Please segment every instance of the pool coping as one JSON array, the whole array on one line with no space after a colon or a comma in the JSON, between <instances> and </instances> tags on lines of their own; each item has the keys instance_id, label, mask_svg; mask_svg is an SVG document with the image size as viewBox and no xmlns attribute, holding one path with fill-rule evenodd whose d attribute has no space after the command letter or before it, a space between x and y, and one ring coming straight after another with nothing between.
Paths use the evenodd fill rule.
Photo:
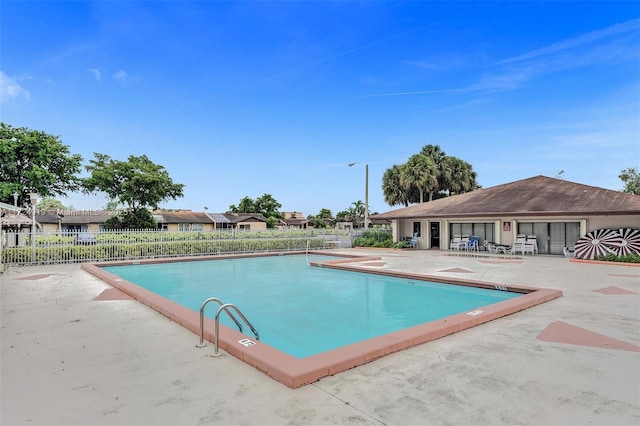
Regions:
<instances>
[{"instance_id":1,"label":"pool coping","mask_svg":"<svg viewBox=\"0 0 640 426\"><path fill-rule=\"evenodd\" d=\"M479 308L473 311L454 315L304 358L296 358L224 325L220 323L219 348L260 371L275 380L293 389L312 383L324 377L333 375L375 360L390 354L441 338L549 301L562 296L562 291L553 289L501 284L479 281L379 269L367 269L353 264L383 260L381 256L365 256L336 254L340 259L309 263L314 266L412 279L432 281L442 283L519 292L522 296ZM200 329L200 317L199 313L110 273L101 267L108 266L211 260L281 255L298 255L306 252L289 252L285 253L268 253L206 256L120 261L83 264L82 269L144 304L191 331L199 338L194 338L194 344L199 343ZM204 339L210 342L214 341L214 320L204 316ZM253 343L249 347L239 342L248 339ZM312 254L333 255L325 252L308 252Z\"/></svg>"}]
</instances>

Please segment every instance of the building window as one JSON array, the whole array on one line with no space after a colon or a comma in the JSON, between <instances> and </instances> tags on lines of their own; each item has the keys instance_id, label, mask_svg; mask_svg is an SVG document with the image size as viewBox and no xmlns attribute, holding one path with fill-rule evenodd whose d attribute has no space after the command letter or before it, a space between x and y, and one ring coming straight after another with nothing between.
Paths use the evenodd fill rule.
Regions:
<instances>
[{"instance_id":1,"label":"building window","mask_svg":"<svg viewBox=\"0 0 640 426\"><path fill-rule=\"evenodd\" d=\"M452 236L457 234L464 235L475 236L479 237L479 247L482 248L485 242L495 242L494 231L494 223L452 223L450 226L450 235Z\"/></svg>"},{"instance_id":2,"label":"building window","mask_svg":"<svg viewBox=\"0 0 640 426\"><path fill-rule=\"evenodd\" d=\"M420 237L421 235L421 222L413 222L413 236L416 237Z\"/></svg>"},{"instance_id":3,"label":"building window","mask_svg":"<svg viewBox=\"0 0 640 426\"><path fill-rule=\"evenodd\" d=\"M539 252L547 254L563 254L563 247L573 247L580 237L580 222L523 222L518 224L518 233L530 235L536 235Z\"/></svg>"},{"instance_id":4,"label":"building window","mask_svg":"<svg viewBox=\"0 0 640 426\"><path fill-rule=\"evenodd\" d=\"M189 224L185 223L181 223L179 224L178 225L178 231L188 232L191 231L197 232L198 231L200 232L204 230L204 227L202 223Z\"/></svg>"},{"instance_id":5,"label":"building window","mask_svg":"<svg viewBox=\"0 0 640 426\"><path fill-rule=\"evenodd\" d=\"M238 229L241 230L245 231L249 231L251 228L249 224L242 224L238 226Z\"/></svg>"}]
</instances>

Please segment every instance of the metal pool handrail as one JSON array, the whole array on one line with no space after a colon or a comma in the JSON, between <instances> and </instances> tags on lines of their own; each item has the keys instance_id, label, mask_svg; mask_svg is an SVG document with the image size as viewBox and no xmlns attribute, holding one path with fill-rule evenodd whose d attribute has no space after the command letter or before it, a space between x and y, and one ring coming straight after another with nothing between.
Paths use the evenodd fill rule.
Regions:
<instances>
[{"instance_id":1,"label":"metal pool handrail","mask_svg":"<svg viewBox=\"0 0 640 426\"><path fill-rule=\"evenodd\" d=\"M200 343L195 347L201 348L206 346L206 343L204 343L204 311L205 307L209 302L214 301L218 303L221 307L224 303L219 299L215 297L212 297L205 300L202 304L200 310ZM225 309L231 319L235 322L238 327L240 332L242 332L242 326L238 320L227 310Z\"/></svg>"},{"instance_id":2,"label":"metal pool handrail","mask_svg":"<svg viewBox=\"0 0 640 426\"><path fill-rule=\"evenodd\" d=\"M215 349L214 354L218 356L219 346L219 316L222 311L226 312L233 318L227 308L233 308L236 312L243 320L247 324L254 334L257 340L259 340L259 335L257 331L253 326L236 306L230 303L222 304L218 309L215 316Z\"/></svg>"}]
</instances>

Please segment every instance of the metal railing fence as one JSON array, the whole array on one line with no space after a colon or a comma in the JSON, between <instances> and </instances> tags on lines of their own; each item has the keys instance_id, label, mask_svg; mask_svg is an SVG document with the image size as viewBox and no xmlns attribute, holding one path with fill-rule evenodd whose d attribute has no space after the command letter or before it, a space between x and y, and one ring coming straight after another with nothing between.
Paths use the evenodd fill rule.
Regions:
<instances>
[{"instance_id":1,"label":"metal railing fence","mask_svg":"<svg viewBox=\"0 0 640 426\"><path fill-rule=\"evenodd\" d=\"M66 263L77 263L211 255L295 251L310 249L319 250L352 246L352 238L348 232L337 230L273 230L251 231L222 230L206 231L128 230L106 230L86 232L32 232L26 229L26 232L8 231L0 231L0 265L9 266Z\"/></svg>"}]
</instances>

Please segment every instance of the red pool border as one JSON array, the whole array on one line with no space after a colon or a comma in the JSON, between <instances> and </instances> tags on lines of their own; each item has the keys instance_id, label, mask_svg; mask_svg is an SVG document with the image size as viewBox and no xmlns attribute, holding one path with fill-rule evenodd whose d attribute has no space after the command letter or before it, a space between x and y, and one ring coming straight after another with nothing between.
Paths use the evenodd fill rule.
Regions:
<instances>
[{"instance_id":1,"label":"red pool border","mask_svg":"<svg viewBox=\"0 0 640 426\"><path fill-rule=\"evenodd\" d=\"M380 256L350 256L340 254L341 259L311 263L315 266L442 283L494 289L498 287L510 291L524 293L521 297L478 308L474 311L458 314L301 359L293 357L254 339L248 339L256 343L248 347L238 343L249 336L220 324L219 348L252 366L273 379L291 388L297 388L314 382L324 377L336 374L372 361L392 353L416 346L517 312L562 296L562 290L519 286L385 270L374 270L359 268L353 263L377 261L382 260ZM200 322L199 313L134 284L104 270L102 266L161 263L185 261L208 260L263 256L274 256L273 252L260 254L233 255L109 262L82 265L82 269L95 276L193 332L196 336L200 336ZM204 338L213 343L214 320L204 317ZM305 254L303 252L290 252L283 255ZM326 255L326 251L312 253ZM194 345L200 341L194 336Z\"/></svg>"}]
</instances>

